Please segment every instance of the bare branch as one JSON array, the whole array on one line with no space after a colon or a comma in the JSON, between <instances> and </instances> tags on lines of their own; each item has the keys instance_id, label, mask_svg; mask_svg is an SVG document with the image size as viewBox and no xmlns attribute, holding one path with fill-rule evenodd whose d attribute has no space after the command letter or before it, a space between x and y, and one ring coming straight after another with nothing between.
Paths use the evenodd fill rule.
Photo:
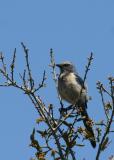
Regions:
<instances>
[{"instance_id":1,"label":"bare branch","mask_svg":"<svg viewBox=\"0 0 114 160\"><path fill-rule=\"evenodd\" d=\"M104 96L103 94L104 88L102 83L98 81L97 84L98 87L96 88L99 89L99 94L100 92L102 102L104 109L105 114L108 121L109 121L109 119L108 115L106 111L105 105ZM106 90L105 91L106 93Z\"/></svg>"},{"instance_id":2,"label":"bare branch","mask_svg":"<svg viewBox=\"0 0 114 160\"><path fill-rule=\"evenodd\" d=\"M46 74L45 69L44 71L42 81L39 85L39 87L34 90L34 94L36 92L43 87L45 87Z\"/></svg>"},{"instance_id":3,"label":"bare branch","mask_svg":"<svg viewBox=\"0 0 114 160\"><path fill-rule=\"evenodd\" d=\"M51 61L50 67L52 67L52 71L53 79L55 82L55 84L58 96L61 107L63 108L63 105L62 100L59 94L58 89L58 82L57 75L55 70L56 64L54 58L53 51L54 50L50 49L50 63Z\"/></svg>"},{"instance_id":4,"label":"bare branch","mask_svg":"<svg viewBox=\"0 0 114 160\"><path fill-rule=\"evenodd\" d=\"M114 82L112 77L110 77L109 80L110 88L111 92L112 106L113 106L111 115L107 122L107 124L105 132L103 136L99 145L96 157L96 160L99 160L100 154L102 152L104 144L105 144L105 147L107 145L108 141L106 141L108 137L107 137L110 132L111 125L113 121L114 113L114 97L113 82Z\"/></svg>"},{"instance_id":5,"label":"bare branch","mask_svg":"<svg viewBox=\"0 0 114 160\"><path fill-rule=\"evenodd\" d=\"M30 66L28 56L28 51L29 51L26 47L23 42L21 44L24 50L25 55L26 65L28 73L29 79L28 80L30 83L31 90L32 89L34 88L34 81L32 77Z\"/></svg>"},{"instance_id":6,"label":"bare branch","mask_svg":"<svg viewBox=\"0 0 114 160\"><path fill-rule=\"evenodd\" d=\"M15 66L16 54L16 48L15 48L13 56L13 58L12 62L10 66L11 70L11 77L13 83L14 81L14 70Z\"/></svg>"},{"instance_id":7,"label":"bare branch","mask_svg":"<svg viewBox=\"0 0 114 160\"><path fill-rule=\"evenodd\" d=\"M0 53L0 59L2 63L3 72L6 74L6 65L4 61L4 57L2 53Z\"/></svg>"},{"instance_id":8,"label":"bare branch","mask_svg":"<svg viewBox=\"0 0 114 160\"><path fill-rule=\"evenodd\" d=\"M80 115L81 109L78 109L78 107L70 106L63 108L63 104L60 96L58 92L58 76L56 73L56 65L54 57L53 50L50 50L50 60L51 64L50 65L52 69L52 73L58 95L58 97L62 111L60 113L59 106L57 116L55 116L57 111L53 104L45 105L41 97L37 94L40 89L45 86L46 75L46 71L44 70L41 82L36 88L36 84L32 75L29 59L29 51L23 43L21 43L24 51L26 68L24 69L22 74L19 74L22 82L15 82L14 72L15 70L16 53L16 49L14 50L13 57L12 61L10 65L10 73L8 72L7 67L4 61L4 57L2 53L0 55L0 60L1 64L0 71L1 76L5 78L5 82L1 83L0 87L14 87L19 89L25 93L29 98L38 113L37 125L41 125L42 122L45 128L41 130L40 126L35 132L35 128L30 136L31 142L30 146L36 149L36 159L41 159L41 158L46 160L46 155L50 155L55 160L59 159L64 160L69 159L76 160L77 153L76 151L76 147L84 147L83 142L79 143L78 140L83 139L89 139L89 135L85 129L76 124L81 121L85 118ZM91 120L88 123L91 125L97 125L96 131L98 135L97 138L97 142L99 142L99 145L96 157L96 160L100 160L99 159L101 152L107 148L111 141L109 139L109 134L114 132L114 129L112 128L112 124L114 116L114 78L110 76L109 80L110 86L110 91L106 90L102 83L100 81L97 85L100 93L104 111L105 113L105 118L96 123ZM93 59L93 53L91 53L89 59L88 57L88 62L85 68L85 72L83 81L83 85L81 89L79 98L81 97L82 91L85 86L85 80L86 82L88 72ZM41 137L44 142L42 145L39 140L34 137L37 134ZM105 103L105 97L104 93L112 100ZM50 145L53 144L54 148Z\"/></svg>"}]
</instances>

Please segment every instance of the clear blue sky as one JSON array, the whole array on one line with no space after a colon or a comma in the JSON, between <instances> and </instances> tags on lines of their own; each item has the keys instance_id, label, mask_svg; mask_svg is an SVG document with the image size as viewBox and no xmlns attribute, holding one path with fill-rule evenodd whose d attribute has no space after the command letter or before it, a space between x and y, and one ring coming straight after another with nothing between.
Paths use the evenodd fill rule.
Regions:
<instances>
[{"instance_id":1,"label":"clear blue sky","mask_svg":"<svg viewBox=\"0 0 114 160\"><path fill-rule=\"evenodd\" d=\"M114 67L114 1L112 0L65 0L27 0L8 0L10 1L2 0L0 2L0 49L5 54L8 64L11 60L12 54L15 47L17 48L17 69L22 73L23 54L20 42L23 41L30 50L31 65L35 78L37 78L39 83L43 70L46 69L48 76L46 91L44 88L40 95L44 100L46 104L53 103L57 104L56 93L53 82L51 79L51 75L49 66L49 52L50 48L53 48L55 54L56 62L60 62L64 60L69 60L73 62L82 77L84 73L84 67L87 61L87 58L92 50L94 54L94 60L89 73L87 81L89 89L89 95L91 95L93 99L89 104L89 113L94 120L102 119L103 115L101 111L102 107L99 94L97 93L96 86L96 81L100 80L107 85L107 81L106 80L109 75L113 75ZM37 113L28 99L25 95L15 89L0 88L0 97L1 101L0 114L0 159L8 160L28 160L34 154L34 150L28 147L30 142L29 137L32 130L36 125L35 121L37 117ZM95 151L89 147L85 149L78 150L79 154L78 160L82 160L84 156L89 160L94 160ZM114 141L101 157L101 160L107 159L112 154L114 154L113 147L114 149ZM18 79L18 73L15 78Z\"/></svg>"}]
</instances>

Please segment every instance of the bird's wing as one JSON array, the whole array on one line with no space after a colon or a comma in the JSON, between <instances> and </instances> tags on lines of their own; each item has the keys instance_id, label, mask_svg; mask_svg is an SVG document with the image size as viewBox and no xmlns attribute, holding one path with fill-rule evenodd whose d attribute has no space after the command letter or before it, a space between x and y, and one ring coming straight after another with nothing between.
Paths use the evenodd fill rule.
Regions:
<instances>
[{"instance_id":1,"label":"bird's wing","mask_svg":"<svg viewBox=\"0 0 114 160\"><path fill-rule=\"evenodd\" d=\"M76 74L75 77L76 75L76 80L82 87L82 88L86 89L86 87L83 80L80 76Z\"/></svg>"}]
</instances>

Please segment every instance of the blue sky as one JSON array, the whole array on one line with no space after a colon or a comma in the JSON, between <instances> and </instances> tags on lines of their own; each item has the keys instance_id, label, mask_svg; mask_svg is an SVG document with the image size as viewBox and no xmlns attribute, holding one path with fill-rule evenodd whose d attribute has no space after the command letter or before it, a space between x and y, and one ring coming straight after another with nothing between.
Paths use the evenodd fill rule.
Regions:
<instances>
[{"instance_id":1,"label":"blue sky","mask_svg":"<svg viewBox=\"0 0 114 160\"><path fill-rule=\"evenodd\" d=\"M0 0L0 49L5 55L7 64L11 61L12 54L16 46L17 50L17 69L22 73L24 59L22 49L20 43L23 41L30 50L30 57L31 65L35 78L39 82L42 76L43 69L46 69L48 79L47 82L47 88L41 91L41 96L44 100L46 104L53 103L57 103L55 87L52 79L51 78L51 72L49 66L49 52L50 48L53 48L55 55L56 62L60 62L65 60L69 60L73 62L82 77L84 74L84 67L87 61L87 57L89 56L91 51L94 53L94 60L89 73L87 81L89 89L89 93L92 97L92 100L89 104L89 113L94 120L103 119L102 107L99 94L96 89L96 81L100 80L107 85L107 78L109 75L113 75L114 65L114 0L85 0L56 0L36 0L32 1L22 0L19 1L15 0L5 1L7 0ZM0 95L1 99L0 116L0 124L1 128L0 137L0 155L1 159L13 159L11 160L29 159L34 154L34 150L28 147L30 142L29 137L34 126L36 126L35 121L37 117L35 110L27 97L15 89L1 88ZM78 159L85 157L89 160L94 159L95 151L89 147L88 148L80 150ZM105 153L101 156L101 160L106 159L114 152L110 149L114 147L114 142ZM16 79L18 79L18 72L16 75Z\"/></svg>"}]
</instances>

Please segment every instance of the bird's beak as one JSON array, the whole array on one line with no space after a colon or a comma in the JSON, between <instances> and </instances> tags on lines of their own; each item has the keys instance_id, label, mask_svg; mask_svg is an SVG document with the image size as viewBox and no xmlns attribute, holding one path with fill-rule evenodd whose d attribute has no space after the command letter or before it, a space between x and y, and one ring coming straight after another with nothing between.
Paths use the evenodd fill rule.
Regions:
<instances>
[{"instance_id":1,"label":"bird's beak","mask_svg":"<svg viewBox=\"0 0 114 160\"><path fill-rule=\"evenodd\" d=\"M62 65L60 64L56 64L57 67L61 68Z\"/></svg>"}]
</instances>

